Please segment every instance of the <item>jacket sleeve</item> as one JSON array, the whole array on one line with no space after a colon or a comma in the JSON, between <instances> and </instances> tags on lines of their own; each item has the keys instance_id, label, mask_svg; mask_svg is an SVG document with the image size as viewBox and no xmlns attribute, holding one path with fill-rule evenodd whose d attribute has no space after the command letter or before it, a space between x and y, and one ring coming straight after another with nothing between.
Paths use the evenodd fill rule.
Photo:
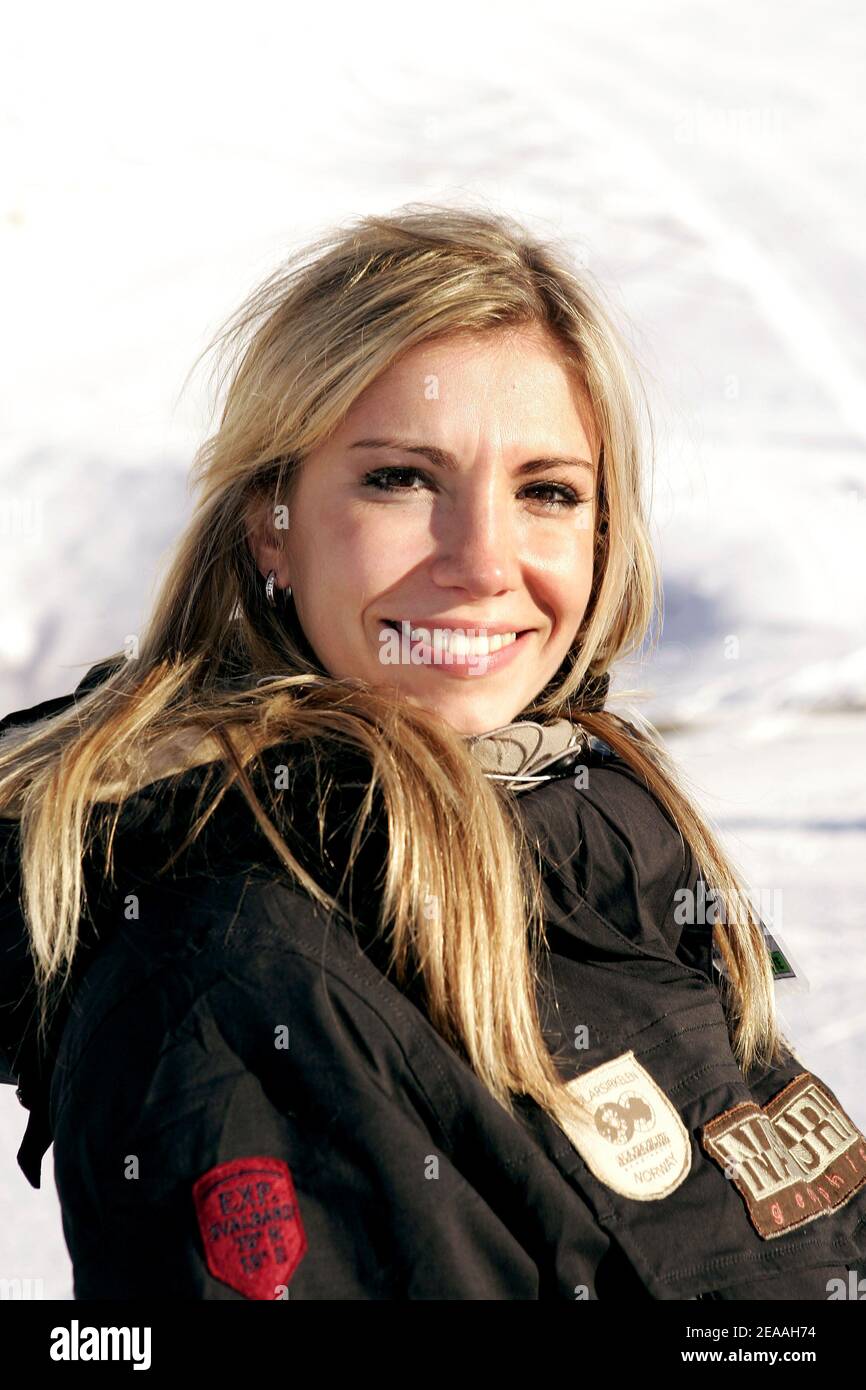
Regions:
<instances>
[{"instance_id":1,"label":"jacket sleeve","mask_svg":"<svg viewBox=\"0 0 866 1390\"><path fill-rule=\"evenodd\" d=\"M20 903L21 886L18 858L20 841L18 820L4 815L0 809L0 1083L21 1086L19 1051L23 1034L28 1031L26 1021L34 980L32 960L29 955L29 939ZM113 656L90 667L71 693L50 699L33 706L10 712L0 720L0 741L8 731L39 722L61 712L105 679L122 659Z\"/></svg>"},{"instance_id":2,"label":"jacket sleeve","mask_svg":"<svg viewBox=\"0 0 866 1390\"><path fill-rule=\"evenodd\" d=\"M79 1115L61 1112L55 1139L55 1169L73 1261L76 1298L261 1299L537 1299L537 1264L510 1227L448 1158L439 1118L387 1024L346 981L324 972L320 963L282 950L259 956L248 972L245 960L193 996L170 1031L159 1036L166 1010L154 989L139 994L114 1015L114 1024L97 1044L107 1069L100 1086L103 1117L88 1116L89 1141ZM574 1282L593 1277L576 1262ZM130 1088L130 1078L143 1074L145 1083Z\"/></svg>"},{"instance_id":3,"label":"jacket sleeve","mask_svg":"<svg viewBox=\"0 0 866 1390\"><path fill-rule=\"evenodd\" d=\"M291 1173L297 1201L296 1267L286 1275L292 1298L509 1298L522 1285L525 1297L537 1297L537 1273L533 1261L501 1220L448 1159L445 1133L429 1097L424 1094L384 1021L341 981L319 972L303 986L313 1003L290 1018L271 1018L267 1033L268 1058L253 1055L242 1086L253 1091L253 1131L260 1125ZM259 994L234 982L211 994L209 1007L236 1044L263 1028ZM250 1132L243 1117L237 1127L231 1109L220 1146L244 1150ZM208 1265L215 1246L206 1228L199 1229Z\"/></svg>"}]
</instances>

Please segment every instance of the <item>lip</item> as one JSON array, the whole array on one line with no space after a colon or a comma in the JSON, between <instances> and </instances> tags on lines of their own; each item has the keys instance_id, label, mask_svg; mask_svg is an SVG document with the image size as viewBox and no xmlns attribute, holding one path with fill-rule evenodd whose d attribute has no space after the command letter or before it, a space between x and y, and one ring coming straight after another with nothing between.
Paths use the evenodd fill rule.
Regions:
<instances>
[{"instance_id":1,"label":"lip","mask_svg":"<svg viewBox=\"0 0 866 1390\"><path fill-rule=\"evenodd\" d=\"M469 653L455 654L442 650L438 652L431 644L411 638L408 633L400 632L401 664L414 668L420 665L443 675L465 680L495 673L507 666L524 650L535 629L525 629L519 633L513 642L495 652L484 655ZM514 627L471 625L467 624L461 630L474 635L504 633L515 631ZM410 631L423 626L460 628L460 624L453 620L448 623L425 623L421 620L412 623ZM380 628L388 628L387 620L380 620ZM416 660L411 660L410 653L415 650Z\"/></svg>"}]
</instances>

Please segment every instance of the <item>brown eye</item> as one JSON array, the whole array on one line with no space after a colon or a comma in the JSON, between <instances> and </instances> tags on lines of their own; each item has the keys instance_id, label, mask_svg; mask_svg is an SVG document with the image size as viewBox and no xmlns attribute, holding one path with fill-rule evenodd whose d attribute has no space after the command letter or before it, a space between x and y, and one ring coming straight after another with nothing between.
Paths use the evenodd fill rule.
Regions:
<instances>
[{"instance_id":1,"label":"brown eye","mask_svg":"<svg viewBox=\"0 0 866 1390\"><path fill-rule=\"evenodd\" d=\"M576 491L567 485L555 483L540 483L532 485L529 491L536 492L540 491L549 495L554 494L553 500L545 501L541 499L542 505L552 510L571 509L588 501L591 499L579 495Z\"/></svg>"},{"instance_id":2,"label":"brown eye","mask_svg":"<svg viewBox=\"0 0 866 1390\"><path fill-rule=\"evenodd\" d=\"M398 477L410 478L415 477L424 479L425 475L418 469L411 467L384 467L367 473L361 479L362 486L385 492L416 491L420 489L402 486L393 480Z\"/></svg>"}]
</instances>

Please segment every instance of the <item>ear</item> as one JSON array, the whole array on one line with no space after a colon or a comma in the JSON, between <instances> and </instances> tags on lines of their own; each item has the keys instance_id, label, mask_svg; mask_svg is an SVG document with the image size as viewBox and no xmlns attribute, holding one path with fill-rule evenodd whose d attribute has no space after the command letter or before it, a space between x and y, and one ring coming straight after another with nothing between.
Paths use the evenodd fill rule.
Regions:
<instances>
[{"instance_id":1,"label":"ear","mask_svg":"<svg viewBox=\"0 0 866 1390\"><path fill-rule=\"evenodd\" d=\"M262 577L266 577L274 569L276 576L275 583L277 588L285 588L291 583L286 549L278 544L278 535L273 524L273 518L268 499L258 498L248 505L245 522L248 543Z\"/></svg>"}]
</instances>

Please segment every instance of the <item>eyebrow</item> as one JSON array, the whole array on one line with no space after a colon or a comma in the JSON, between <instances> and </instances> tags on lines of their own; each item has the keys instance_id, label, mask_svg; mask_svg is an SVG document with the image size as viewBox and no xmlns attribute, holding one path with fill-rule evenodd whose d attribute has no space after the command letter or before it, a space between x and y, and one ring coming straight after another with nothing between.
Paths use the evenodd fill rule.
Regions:
<instances>
[{"instance_id":1,"label":"eyebrow","mask_svg":"<svg viewBox=\"0 0 866 1390\"><path fill-rule=\"evenodd\" d=\"M348 447L355 449L392 449L425 457L432 463L450 471L458 471L459 465L456 456L440 447L397 438L369 438L356 441ZM568 456L546 455L525 462L517 468L516 475L521 476L531 474L556 466L580 467L589 471L591 476L595 477L595 468L589 460Z\"/></svg>"}]
</instances>

